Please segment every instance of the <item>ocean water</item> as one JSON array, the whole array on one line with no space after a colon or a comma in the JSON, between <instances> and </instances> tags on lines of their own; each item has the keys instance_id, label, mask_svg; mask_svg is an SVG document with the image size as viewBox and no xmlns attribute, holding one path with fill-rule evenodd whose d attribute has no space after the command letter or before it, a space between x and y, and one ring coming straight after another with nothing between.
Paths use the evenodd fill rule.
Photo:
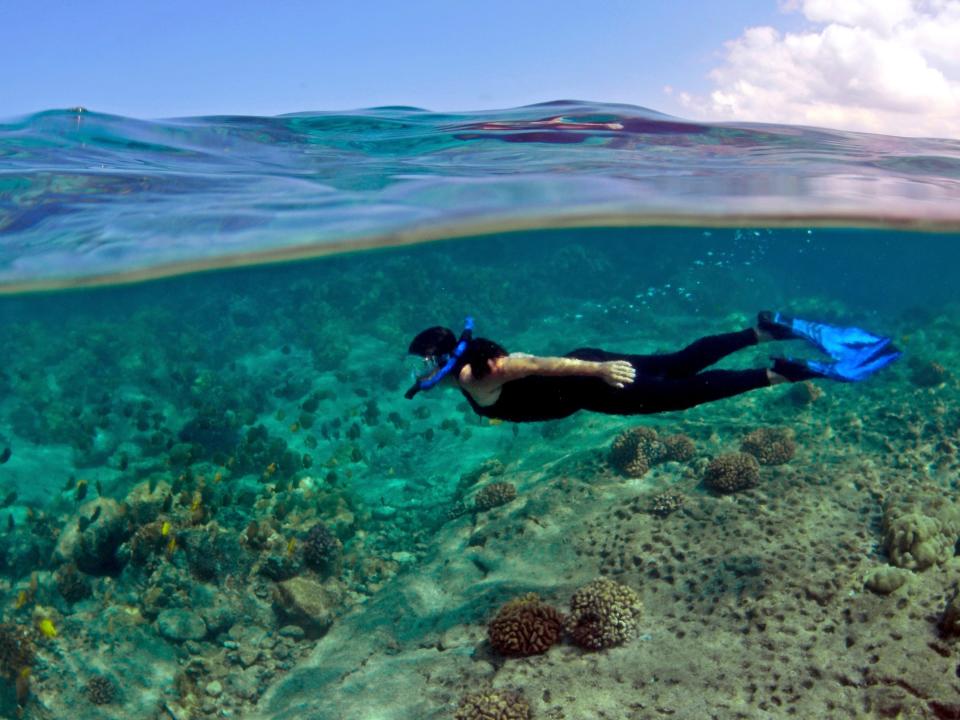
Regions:
<instances>
[{"instance_id":1,"label":"ocean water","mask_svg":"<svg viewBox=\"0 0 960 720\"><path fill-rule=\"evenodd\" d=\"M960 603L954 600L960 569L958 358L960 351L960 141L885 137L788 126L693 123L639 108L566 102L499 111L447 114L400 108L262 118L217 117L145 122L82 110L43 112L0 126L0 716L38 718L597 719L605 718L960 717ZM765 388L679 412L625 417L585 413L550 422L514 424L481 419L455 390L438 388L408 400L407 343L422 328L442 324L459 333L465 318L509 350L553 357L583 346L644 355L674 351L703 336L748 328L766 308L891 336L904 356L863 383L814 382ZM721 361L724 369L768 367L771 354L816 358L816 349L794 341L751 346ZM711 480L725 460L750 480L737 492L718 492Z\"/></svg>"}]
</instances>

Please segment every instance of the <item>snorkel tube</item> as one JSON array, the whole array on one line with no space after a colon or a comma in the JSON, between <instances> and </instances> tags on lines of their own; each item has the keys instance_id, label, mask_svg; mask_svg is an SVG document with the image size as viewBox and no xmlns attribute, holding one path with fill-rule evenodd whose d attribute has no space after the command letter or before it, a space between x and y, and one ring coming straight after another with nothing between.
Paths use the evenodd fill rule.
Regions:
<instances>
[{"instance_id":1,"label":"snorkel tube","mask_svg":"<svg viewBox=\"0 0 960 720\"><path fill-rule=\"evenodd\" d=\"M434 372L423 378L418 378L405 394L405 399L412 399L418 392L428 390L435 386L449 374L465 352L471 338L474 325L473 317L467 317L464 324L464 328L453 351L442 366Z\"/></svg>"}]
</instances>

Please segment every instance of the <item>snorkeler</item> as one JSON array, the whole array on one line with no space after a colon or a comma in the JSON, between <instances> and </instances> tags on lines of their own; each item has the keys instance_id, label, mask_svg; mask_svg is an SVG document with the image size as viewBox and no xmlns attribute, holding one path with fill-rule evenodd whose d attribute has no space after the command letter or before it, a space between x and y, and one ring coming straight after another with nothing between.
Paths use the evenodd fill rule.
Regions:
<instances>
[{"instance_id":1,"label":"snorkeler","mask_svg":"<svg viewBox=\"0 0 960 720\"><path fill-rule=\"evenodd\" d=\"M680 410L776 384L824 378L847 382L861 381L896 360L901 354L889 339L858 328L831 326L766 311L759 313L756 326L739 331L702 338L676 353L633 356L590 348L577 349L561 357L539 357L522 353L510 353L492 340L473 337L473 320L469 317L459 338L448 328L437 326L421 331L410 344L408 352L422 360L413 385L405 394L408 399L441 383L459 388L477 415L519 423L564 418L580 410L619 415L647 414ZM775 358L771 368L740 370L705 370L726 356L762 341L804 339L830 357L830 361Z\"/></svg>"}]
</instances>

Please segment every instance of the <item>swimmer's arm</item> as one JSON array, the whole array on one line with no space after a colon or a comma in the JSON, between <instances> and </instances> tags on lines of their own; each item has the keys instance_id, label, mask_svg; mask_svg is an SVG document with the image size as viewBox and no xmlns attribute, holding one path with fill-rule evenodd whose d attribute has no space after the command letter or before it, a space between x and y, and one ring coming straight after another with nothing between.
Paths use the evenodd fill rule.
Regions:
<instances>
[{"instance_id":1,"label":"swimmer's arm","mask_svg":"<svg viewBox=\"0 0 960 720\"><path fill-rule=\"evenodd\" d=\"M540 357L518 353L489 360L490 372L489 377L494 378L500 384L532 375L549 376L572 376L597 377L618 388L635 380L635 370L631 364L625 361L595 362L566 357Z\"/></svg>"}]
</instances>

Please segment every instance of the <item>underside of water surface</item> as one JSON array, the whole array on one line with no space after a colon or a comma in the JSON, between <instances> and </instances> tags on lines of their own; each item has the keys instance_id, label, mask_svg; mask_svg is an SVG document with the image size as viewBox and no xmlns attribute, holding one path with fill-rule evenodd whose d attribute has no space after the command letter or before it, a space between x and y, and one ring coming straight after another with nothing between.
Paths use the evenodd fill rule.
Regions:
<instances>
[{"instance_id":1,"label":"underside of water surface","mask_svg":"<svg viewBox=\"0 0 960 720\"><path fill-rule=\"evenodd\" d=\"M0 716L38 718L399 720L960 717L959 562L960 330L960 143L781 126L690 123L636 107L560 102L497 112L444 114L403 107L267 118L195 118L147 122L77 110L47 112L0 124ZM754 328L761 310L875 332L903 355L860 383L821 379L762 387L676 412L622 416L583 412L548 422L512 423L483 418L454 387L437 386L409 398L408 344L424 328L446 326L456 337L471 316L475 334L514 352L554 358L581 347L660 358L703 337ZM814 343L790 339L741 345L710 370L767 370L773 356L832 362Z\"/></svg>"}]
</instances>

